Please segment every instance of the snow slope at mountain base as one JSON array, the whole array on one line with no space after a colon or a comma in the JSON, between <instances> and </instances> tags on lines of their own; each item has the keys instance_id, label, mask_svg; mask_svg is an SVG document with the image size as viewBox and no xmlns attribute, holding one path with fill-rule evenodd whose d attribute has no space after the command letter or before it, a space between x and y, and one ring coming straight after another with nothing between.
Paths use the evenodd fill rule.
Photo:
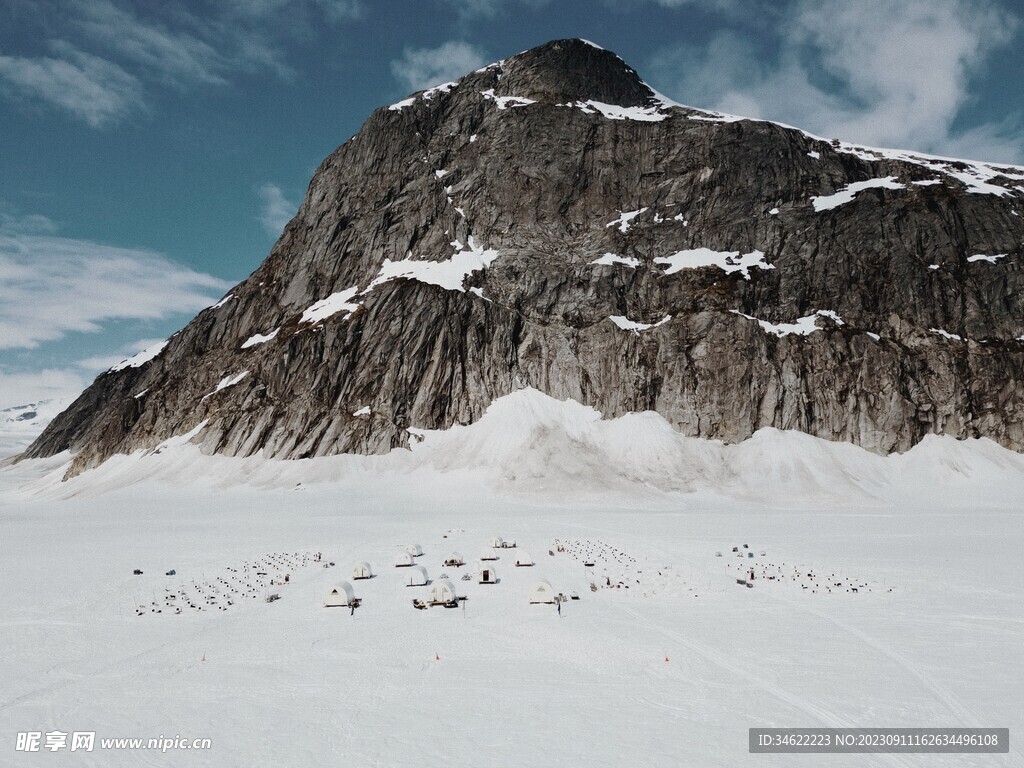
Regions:
<instances>
[{"instance_id":1,"label":"snow slope at mountain base","mask_svg":"<svg viewBox=\"0 0 1024 768\"><path fill-rule=\"evenodd\" d=\"M1024 526L1012 487L1013 461L979 443L940 444L900 458L908 485L944 473L958 479L914 504L911 486L897 503L878 494L839 501L847 480L828 504L809 503L840 464L853 475L885 464L845 462L777 455L789 436L777 434L743 456L771 490L811 475L818 480L796 509L771 494L770 502L653 488L608 467L602 494L521 493L543 482L537 473L524 482L488 470L519 455L516 433L499 446L481 438L472 468L453 470L474 431L428 436L407 458L451 439L429 462L381 471L371 463L350 466L333 480L267 489L215 481L216 471L183 486L146 467L200 466L195 446L180 446L146 458L128 457L102 494L82 484L73 498L55 499L49 482L24 484L44 466L31 461L0 472L0 579L5 592L0 632L0 716L11 765L279 765L586 765L817 766L821 756L748 755L749 726L1002 726L1021 733L1024 591L1017 577ZM267 553L320 551L338 567L295 567L279 601L239 600L225 610L135 613L172 591L231 577L232 569ZM56 730L111 736L212 738L210 751L55 753L44 758L12 751L16 732ZM403 587L406 570L390 566L397 550L415 541L432 579L447 571L466 608L413 610L426 589ZM1017 748L1008 755L842 755L826 758L834 766L1013 766L1023 757ZM583 456L550 468L548 476L584 480L596 466L593 435L624 426L579 418L573 433L546 432ZM494 533L518 541L518 550L498 550L498 585L464 582L440 561L454 549L473 562ZM528 605L526 592L538 577L582 598L562 606ZM355 613L320 607L327 589L348 580L364 603ZM557 542L591 551L594 568L567 553L548 554ZM370 560L377 577L351 582L351 565ZM257 483L257 463L218 457L217 470L243 465ZM511 556L525 549L537 560L533 568L514 568ZM751 590L735 582L751 566L759 572ZM299 463L262 462L273 476ZM535 439L538 431L520 418L520 439ZM986 486L1002 482L1001 502Z\"/></svg>"}]
</instances>

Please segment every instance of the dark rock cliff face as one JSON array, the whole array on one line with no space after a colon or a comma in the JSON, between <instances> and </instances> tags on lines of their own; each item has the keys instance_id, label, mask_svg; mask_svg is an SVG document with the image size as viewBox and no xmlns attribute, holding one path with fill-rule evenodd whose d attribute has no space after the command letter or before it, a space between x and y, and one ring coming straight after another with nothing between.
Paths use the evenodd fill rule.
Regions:
<instances>
[{"instance_id":1,"label":"dark rock cliff face","mask_svg":"<svg viewBox=\"0 0 1024 768\"><path fill-rule=\"evenodd\" d=\"M344 452L384 452L408 442L408 428L439 428L475 421L491 401L525 385L595 406L608 416L653 408L685 434L738 442L765 425L851 442L879 452L903 451L929 433L989 437L1016 450L1024 449L1024 170L862 149L765 122L741 120L669 104L653 93L619 57L578 40L549 43L374 113L360 132L323 161L302 204L263 264L216 307L202 311L155 358L104 373L25 453L33 457L75 451L72 473L205 425L193 437L207 452L299 458Z\"/></svg>"}]
</instances>

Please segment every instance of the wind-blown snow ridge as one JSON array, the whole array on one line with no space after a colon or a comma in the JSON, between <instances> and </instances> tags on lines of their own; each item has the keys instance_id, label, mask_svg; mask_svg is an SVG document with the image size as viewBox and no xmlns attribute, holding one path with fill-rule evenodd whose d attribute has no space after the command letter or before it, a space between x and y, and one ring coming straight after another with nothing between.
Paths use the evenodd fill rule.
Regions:
<instances>
[{"instance_id":1,"label":"wind-blown snow ridge","mask_svg":"<svg viewBox=\"0 0 1024 768\"><path fill-rule=\"evenodd\" d=\"M1000 176L1011 180L1024 180L1024 166L988 162L934 155L910 150L872 147L849 142L828 139L814 134L792 125L777 121L747 117L694 107L674 102L654 92L666 108L677 107L689 112L688 119L699 121L728 123L744 121L768 123L789 130L797 131L808 138L830 146L834 151L853 155L869 161L894 160L911 163L960 181L970 193L1003 196L1012 194L1011 189L988 182ZM816 150L808 153L816 159L820 158L820 152ZM929 180L914 184L927 185L941 182Z\"/></svg>"},{"instance_id":2,"label":"wind-blown snow ridge","mask_svg":"<svg viewBox=\"0 0 1024 768\"><path fill-rule=\"evenodd\" d=\"M793 323L775 323L744 314L738 310L729 310L733 313L752 321L756 321L765 331L781 337L789 335L795 335L806 336L816 331L823 330L817 323L818 317L825 317L830 319L838 325L846 324L837 313L831 310L819 310L809 315L799 318Z\"/></svg>"},{"instance_id":3,"label":"wind-blown snow ridge","mask_svg":"<svg viewBox=\"0 0 1024 768\"><path fill-rule=\"evenodd\" d=\"M594 100L583 101L555 105L557 106L577 108L588 114L599 113L607 119L618 120L631 120L645 122L661 122L670 116L660 111L658 107L628 107L604 103Z\"/></svg>"},{"instance_id":4,"label":"wind-blown snow ridge","mask_svg":"<svg viewBox=\"0 0 1024 768\"><path fill-rule=\"evenodd\" d=\"M109 369L108 372L115 372L130 368L139 368L156 358L163 350L167 346L168 341L164 340L147 348L124 360Z\"/></svg>"},{"instance_id":5,"label":"wind-blown snow ridge","mask_svg":"<svg viewBox=\"0 0 1024 768\"><path fill-rule=\"evenodd\" d=\"M905 186L896 181L893 176L883 178L871 179L849 184L833 194L822 196L812 196L811 201L816 212L833 209L853 201L857 194L863 190L875 188L892 189L905 189Z\"/></svg>"},{"instance_id":6,"label":"wind-blown snow ridge","mask_svg":"<svg viewBox=\"0 0 1024 768\"><path fill-rule=\"evenodd\" d=\"M766 270L776 268L771 264L765 261L763 252L756 250L741 255L738 251L721 252L702 247L694 249L680 251L667 257L661 257L654 259L657 263L665 265L665 274L670 275L683 270L689 270L712 266L720 268L728 274L740 272L745 279L750 280L749 269L756 268Z\"/></svg>"}]
</instances>

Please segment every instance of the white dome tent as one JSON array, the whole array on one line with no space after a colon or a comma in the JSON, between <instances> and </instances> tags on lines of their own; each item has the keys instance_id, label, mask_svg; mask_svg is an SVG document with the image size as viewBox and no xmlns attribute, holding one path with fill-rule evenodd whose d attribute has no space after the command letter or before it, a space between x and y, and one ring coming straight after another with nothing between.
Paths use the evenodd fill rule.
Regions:
<instances>
[{"instance_id":1,"label":"white dome tent","mask_svg":"<svg viewBox=\"0 0 1024 768\"><path fill-rule=\"evenodd\" d=\"M516 567L526 567L534 565L534 560L526 551L520 551L516 554L515 563Z\"/></svg>"},{"instance_id":2,"label":"white dome tent","mask_svg":"<svg viewBox=\"0 0 1024 768\"><path fill-rule=\"evenodd\" d=\"M443 565L457 567L464 565L464 558L459 552L452 552L443 560Z\"/></svg>"},{"instance_id":3,"label":"white dome tent","mask_svg":"<svg viewBox=\"0 0 1024 768\"><path fill-rule=\"evenodd\" d=\"M446 579L440 579L432 584L429 589L427 602L433 605L450 605L457 603L457 598L454 587L451 581Z\"/></svg>"},{"instance_id":4,"label":"white dome tent","mask_svg":"<svg viewBox=\"0 0 1024 768\"><path fill-rule=\"evenodd\" d=\"M555 592L549 581L543 579L536 582L529 592L529 604L551 604L555 603Z\"/></svg>"},{"instance_id":5,"label":"white dome tent","mask_svg":"<svg viewBox=\"0 0 1024 768\"><path fill-rule=\"evenodd\" d=\"M418 557L424 554L422 547L418 544L410 544L405 547L405 551L409 554L414 557Z\"/></svg>"},{"instance_id":6,"label":"white dome tent","mask_svg":"<svg viewBox=\"0 0 1024 768\"><path fill-rule=\"evenodd\" d=\"M422 566L413 566L407 574L406 586L423 586L428 584L429 582L427 570Z\"/></svg>"},{"instance_id":7,"label":"white dome tent","mask_svg":"<svg viewBox=\"0 0 1024 768\"><path fill-rule=\"evenodd\" d=\"M498 581L496 570L492 565L485 563L480 563L478 571L478 584L496 584Z\"/></svg>"},{"instance_id":8,"label":"white dome tent","mask_svg":"<svg viewBox=\"0 0 1024 768\"><path fill-rule=\"evenodd\" d=\"M501 548L504 546L504 542L502 538L498 536L492 536L489 541L489 546L492 548Z\"/></svg>"},{"instance_id":9,"label":"white dome tent","mask_svg":"<svg viewBox=\"0 0 1024 768\"><path fill-rule=\"evenodd\" d=\"M499 556L490 549L485 549L481 554L479 559L482 561L495 561L499 559Z\"/></svg>"},{"instance_id":10,"label":"white dome tent","mask_svg":"<svg viewBox=\"0 0 1024 768\"><path fill-rule=\"evenodd\" d=\"M414 565L414 560L412 555L405 551L404 551L395 556L394 567L410 567Z\"/></svg>"},{"instance_id":11,"label":"white dome tent","mask_svg":"<svg viewBox=\"0 0 1024 768\"><path fill-rule=\"evenodd\" d=\"M365 561L358 562L353 568L352 577L355 580L372 578L373 575L371 567L369 563Z\"/></svg>"},{"instance_id":12,"label":"white dome tent","mask_svg":"<svg viewBox=\"0 0 1024 768\"><path fill-rule=\"evenodd\" d=\"M354 593L351 585L347 582L343 581L328 592L324 599L324 607L349 607L355 600Z\"/></svg>"}]
</instances>

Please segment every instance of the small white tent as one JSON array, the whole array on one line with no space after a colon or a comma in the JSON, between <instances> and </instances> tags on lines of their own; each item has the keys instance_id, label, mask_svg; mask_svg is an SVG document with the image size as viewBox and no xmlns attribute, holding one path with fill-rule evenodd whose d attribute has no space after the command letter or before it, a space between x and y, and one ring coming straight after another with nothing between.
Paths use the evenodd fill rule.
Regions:
<instances>
[{"instance_id":1,"label":"small white tent","mask_svg":"<svg viewBox=\"0 0 1024 768\"><path fill-rule=\"evenodd\" d=\"M546 580L539 580L531 589L529 593L529 604L548 603L555 603L555 593L550 583Z\"/></svg>"},{"instance_id":2,"label":"small white tent","mask_svg":"<svg viewBox=\"0 0 1024 768\"><path fill-rule=\"evenodd\" d=\"M434 604L449 604L456 601L455 589L451 581L446 579L441 579L433 583L429 588L427 602Z\"/></svg>"},{"instance_id":3,"label":"small white tent","mask_svg":"<svg viewBox=\"0 0 1024 768\"><path fill-rule=\"evenodd\" d=\"M352 578L356 580L361 579L367 579L373 576L370 564L367 562L363 561L356 564L353 568Z\"/></svg>"},{"instance_id":4,"label":"small white tent","mask_svg":"<svg viewBox=\"0 0 1024 768\"><path fill-rule=\"evenodd\" d=\"M502 548L504 543L502 538L498 536L492 536L489 541L489 546L493 548Z\"/></svg>"},{"instance_id":5,"label":"small white tent","mask_svg":"<svg viewBox=\"0 0 1024 768\"><path fill-rule=\"evenodd\" d=\"M395 567L411 567L414 563L413 556L407 552L403 551L396 556L394 563Z\"/></svg>"},{"instance_id":6,"label":"small white tent","mask_svg":"<svg viewBox=\"0 0 1024 768\"><path fill-rule=\"evenodd\" d=\"M352 587L348 582L342 582L330 590L325 597L324 602L324 607L348 607L355 599Z\"/></svg>"},{"instance_id":7,"label":"small white tent","mask_svg":"<svg viewBox=\"0 0 1024 768\"><path fill-rule=\"evenodd\" d=\"M517 567L529 566L533 566L534 562L531 556L526 551L519 551L516 555L515 563Z\"/></svg>"},{"instance_id":8,"label":"small white tent","mask_svg":"<svg viewBox=\"0 0 1024 768\"><path fill-rule=\"evenodd\" d=\"M495 568L489 564L481 564L478 573L478 583L483 584L497 584L497 576Z\"/></svg>"},{"instance_id":9,"label":"small white tent","mask_svg":"<svg viewBox=\"0 0 1024 768\"><path fill-rule=\"evenodd\" d=\"M457 567L464 565L464 560L461 554L457 552L453 552L444 559L443 564L446 566L453 566Z\"/></svg>"},{"instance_id":10,"label":"small white tent","mask_svg":"<svg viewBox=\"0 0 1024 768\"><path fill-rule=\"evenodd\" d=\"M405 547L405 551L409 554L414 557L423 556L423 551L421 546L417 544L410 544Z\"/></svg>"},{"instance_id":11,"label":"small white tent","mask_svg":"<svg viewBox=\"0 0 1024 768\"><path fill-rule=\"evenodd\" d=\"M499 559L499 556L490 549L485 549L481 554L479 559L482 561L494 561Z\"/></svg>"},{"instance_id":12,"label":"small white tent","mask_svg":"<svg viewBox=\"0 0 1024 768\"><path fill-rule=\"evenodd\" d=\"M426 569L422 566L415 566L410 569L407 577L406 586L422 586L428 584L428 574Z\"/></svg>"}]
</instances>

